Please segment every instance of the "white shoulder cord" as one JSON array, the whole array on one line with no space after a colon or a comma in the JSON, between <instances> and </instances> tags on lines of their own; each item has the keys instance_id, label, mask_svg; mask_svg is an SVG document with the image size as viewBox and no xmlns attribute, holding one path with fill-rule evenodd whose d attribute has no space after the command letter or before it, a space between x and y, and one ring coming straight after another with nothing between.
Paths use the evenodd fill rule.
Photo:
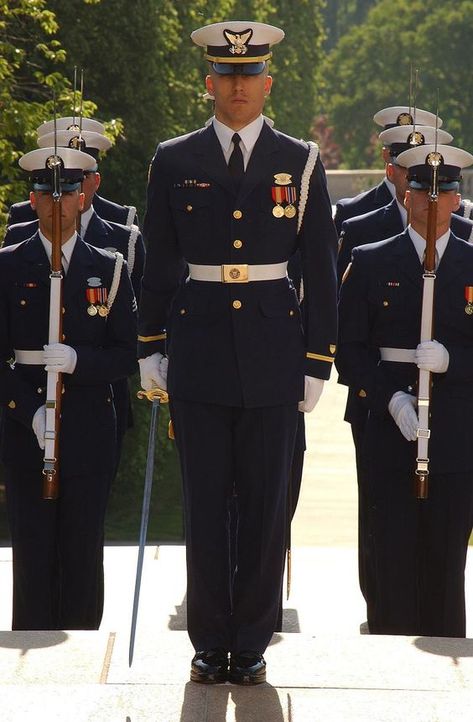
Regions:
<instances>
[{"instance_id":1,"label":"white shoulder cord","mask_svg":"<svg viewBox=\"0 0 473 722\"><path fill-rule=\"evenodd\" d=\"M126 223L125 225L129 226L132 225L136 215L136 207L132 206L126 206L124 207L128 207L128 213Z\"/></svg>"},{"instance_id":2,"label":"white shoulder cord","mask_svg":"<svg viewBox=\"0 0 473 722\"><path fill-rule=\"evenodd\" d=\"M309 151L304 170L301 179L300 196L297 232L298 234L301 228L308 196L310 180L319 154L319 147L314 141L308 141ZM304 293L303 278L301 273L300 291L299 296L299 303L302 303Z\"/></svg>"},{"instance_id":3,"label":"white shoulder cord","mask_svg":"<svg viewBox=\"0 0 473 722\"><path fill-rule=\"evenodd\" d=\"M110 312L116 296L120 282L122 268L124 260L123 256L118 250L115 254L115 261L114 272L112 282L108 296L107 304L108 312Z\"/></svg>"},{"instance_id":4,"label":"white shoulder cord","mask_svg":"<svg viewBox=\"0 0 473 722\"><path fill-rule=\"evenodd\" d=\"M473 206L473 202L469 199L463 199L464 206L463 215L464 218L470 219L471 209L472 211Z\"/></svg>"},{"instance_id":5,"label":"white shoulder cord","mask_svg":"<svg viewBox=\"0 0 473 722\"><path fill-rule=\"evenodd\" d=\"M135 260L135 248L137 237L138 237L139 229L136 225L132 224L130 227L130 234L128 244L127 260L128 266L128 273L130 277L131 277L134 266Z\"/></svg>"}]
</instances>

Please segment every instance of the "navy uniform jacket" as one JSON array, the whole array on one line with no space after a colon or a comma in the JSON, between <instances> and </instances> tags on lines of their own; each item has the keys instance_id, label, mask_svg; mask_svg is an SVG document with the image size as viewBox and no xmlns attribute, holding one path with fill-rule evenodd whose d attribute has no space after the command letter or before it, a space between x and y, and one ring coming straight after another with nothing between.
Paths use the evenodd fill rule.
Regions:
<instances>
[{"instance_id":1,"label":"navy uniform jacket","mask_svg":"<svg viewBox=\"0 0 473 722\"><path fill-rule=\"evenodd\" d=\"M354 247L368 243L383 240L403 232L403 224L401 216L396 200L394 198L389 204L381 208L347 220L343 222L339 242L339 250L337 264L337 274L340 282L344 272L351 258L351 253ZM451 224L451 229L454 234L465 241L471 242L473 233L473 222L452 213Z\"/></svg>"},{"instance_id":2,"label":"navy uniform jacket","mask_svg":"<svg viewBox=\"0 0 473 722\"><path fill-rule=\"evenodd\" d=\"M77 364L73 374L63 374L62 420L60 441L61 467L65 473L98 473L113 470L115 462L115 415L110 384L132 373L135 367L136 309L132 287L124 263L117 296L107 317L89 315L87 311L89 304L86 294L89 278L99 278L110 291L116 259L107 252L93 247L78 238L64 283L63 305L65 310L63 317L64 342L77 351ZM39 447L31 426L34 413L45 401L47 375L42 365L11 365L6 362L14 356L14 349L40 350L48 341L49 289L50 265L39 235L35 235L23 243L0 250L0 398L6 407L2 454L4 464L34 469L42 467L43 452Z\"/></svg>"},{"instance_id":3,"label":"navy uniform jacket","mask_svg":"<svg viewBox=\"0 0 473 722\"><path fill-rule=\"evenodd\" d=\"M336 210L334 220L338 234L341 234L342 223L348 219L371 211L384 206L392 201L393 197L385 180L372 188L357 195L352 198L342 198L336 204Z\"/></svg>"},{"instance_id":4,"label":"navy uniform jacket","mask_svg":"<svg viewBox=\"0 0 473 722\"><path fill-rule=\"evenodd\" d=\"M422 267L410 237L407 231L393 238L354 249L352 266L341 288L339 309L340 317L340 336L337 366L340 373L355 390L369 411L366 436L370 445L366 450L375 468L415 472L416 443L406 441L388 411L388 404L393 394L399 390L416 394L418 371L416 364L380 361L378 349L384 347L415 349L419 342L422 292L423 286ZM473 287L473 247L452 234L437 270L435 286L434 338L446 347L450 355L449 369L443 374L432 374L431 437L429 447L431 473L455 473L473 470L473 435L469 421L473 413L473 316L466 313L465 287Z\"/></svg>"},{"instance_id":5,"label":"navy uniform jacket","mask_svg":"<svg viewBox=\"0 0 473 722\"><path fill-rule=\"evenodd\" d=\"M336 313L336 237L322 163L318 160L313 173L301 233L297 236L297 218L274 218L272 188L275 184L274 174L290 173L299 200L300 184L308 153L307 145L272 129L265 123L255 145L240 189L237 193L212 125L159 145L151 166L144 230L147 250L139 316L139 356L144 357L158 351L169 354L168 389L175 398L227 405L254 407L294 403L303 399L303 373L328 379L335 353ZM286 279L236 284L190 281L180 284L185 263L219 265L223 263L264 264L286 262L298 247L301 251L304 274L305 338L303 333L298 303L292 284ZM185 185L188 178L198 181L194 186Z\"/></svg>"},{"instance_id":6,"label":"navy uniform jacket","mask_svg":"<svg viewBox=\"0 0 473 722\"><path fill-rule=\"evenodd\" d=\"M95 193L93 202L94 208L100 218L125 225L138 225L138 218L136 210L133 206L123 206L100 196ZM10 208L7 222L7 226L37 219L36 213L32 208L29 200L13 204Z\"/></svg>"},{"instance_id":7,"label":"navy uniform jacket","mask_svg":"<svg viewBox=\"0 0 473 722\"><path fill-rule=\"evenodd\" d=\"M139 232L134 242L130 243L132 232L131 227L104 220L96 213L94 200L94 212L91 217L83 240L95 246L112 252L119 251L124 257L128 265L128 269L136 298L139 299L144 262L145 250L141 232ZM9 226L4 239L3 247L18 243L31 237L36 231L38 227L38 219Z\"/></svg>"}]
</instances>

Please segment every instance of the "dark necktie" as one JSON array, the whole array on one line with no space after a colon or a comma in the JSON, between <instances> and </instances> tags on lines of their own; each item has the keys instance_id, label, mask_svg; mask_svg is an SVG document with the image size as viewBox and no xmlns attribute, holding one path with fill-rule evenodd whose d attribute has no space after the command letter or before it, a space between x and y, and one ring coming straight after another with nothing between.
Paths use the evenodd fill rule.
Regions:
<instances>
[{"instance_id":1,"label":"dark necktie","mask_svg":"<svg viewBox=\"0 0 473 722\"><path fill-rule=\"evenodd\" d=\"M237 182L241 181L244 173L244 167L243 154L241 149L240 144L241 139L238 133L235 133L232 138L234 146L232 153L229 160L228 166L230 174L234 179Z\"/></svg>"}]
</instances>

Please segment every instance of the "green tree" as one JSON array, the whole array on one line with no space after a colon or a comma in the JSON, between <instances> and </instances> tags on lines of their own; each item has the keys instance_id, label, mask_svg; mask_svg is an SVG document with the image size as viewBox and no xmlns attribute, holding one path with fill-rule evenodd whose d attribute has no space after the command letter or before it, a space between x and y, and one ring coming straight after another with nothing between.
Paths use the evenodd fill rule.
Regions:
<instances>
[{"instance_id":1,"label":"green tree","mask_svg":"<svg viewBox=\"0 0 473 722\"><path fill-rule=\"evenodd\" d=\"M444 126L454 134L454 143L467 146L471 137L472 123L470 112L472 99L471 78L473 61L470 54L461 50L469 47L469 39L473 30L473 0L459 0L454 6L450 3L439 4L434 0L403 0L393 3L388 0L383 0L370 10L364 23L352 29L349 35L343 37L328 57L323 70L326 82L323 97L330 124L334 129L335 141L342 147L342 167L381 167L377 136L379 129L372 121L373 114L381 108L392 105L407 105L409 101L410 64L419 69L419 80L416 100L418 106L436 112L437 88L440 95L440 114L444 121Z\"/></svg>"}]
</instances>

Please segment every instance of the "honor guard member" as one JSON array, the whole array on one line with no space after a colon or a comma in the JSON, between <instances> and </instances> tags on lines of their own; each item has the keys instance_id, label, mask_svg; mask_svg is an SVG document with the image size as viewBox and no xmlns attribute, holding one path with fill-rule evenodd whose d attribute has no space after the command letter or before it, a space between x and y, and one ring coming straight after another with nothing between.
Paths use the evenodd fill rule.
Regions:
<instances>
[{"instance_id":1,"label":"honor guard member","mask_svg":"<svg viewBox=\"0 0 473 722\"><path fill-rule=\"evenodd\" d=\"M386 176L395 187L396 197L386 206L343 222L337 263L339 283L350 260L352 250L356 246L386 239L402 232L408 224L407 211L404 205L405 193L407 189L407 169L400 165L398 161L399 154L415 146L433 142L450 143L453 137L444 130L428 126L403 125L393 127L384 131L379 135L384 147L388 148L390 160L386 167ZM356 389L349 388L344 419L351 424L353 440L355 445L359 499L359 566L360 586L366 601L370 605L370 589L374 588L371 580L374 572L370 550L370 536L366 524L366 505L364 501L364 488L360 455L367 414L367 407L358 396ZM470 242L473 234L473 222L452 214L452 231L459 237Z\"/></svg>"},{"instance_id":2,"label":"honor guard member","mask_svg":"<svg viewBox=\"0 0 473 722\"><path fill-rule=\"evenodd\" d=\"M80 215L80 235L83 240L99 248L103 248L113 253L118 251L124 256L137 301L139 301L144 262L145 250L141 232L136 225L127 226L102 219L96 210L96 203L99 198L96 192L100 185L101 177L96 163L94 167L85 171L82 186L84 197L83 211ZM91 155L98 161L99 153L108 150L111 146L110 141L103 135L95 131L85 130L80 133L74 130L58 130L56 134L56 147L73 147ZM114 402L117 415L118 465L124 434L133 424L132 411L128 379L120 379L113 384ZM5 247L29 238L37 231L38 220L13 225L8 228L3 245ZM54 133L43 133L38 140L40 147L54 147Z\"/></svg>"},{"instance_id":3,"label":"honor guard member","mask_svg":"<svg viewBox=\"0 0 473 722\"><path fill-rule=\"evenodd\" d=\"M94 207L97 213L102 219L129 226L134 225L138 226L138 219L135 206L123 206L96 194L94 201ZM64 117L56 119L56 131L70 131L74 137L79 133L83 135L90 132L99 134L103 139L99 150L105 152L111 147L110 141L105 136L105 126L92 118ZM36 219L36 214L28 200L14 204L10 208L7 222L8 226ZM37 129L39 147L45 147L42 140L45 136L54 133L55 127L53 119L40 125ZM92 154L98 159L98 151ZM91 150L96 146L90 145ZM86 151L90 154L90 148Z\"/></svg>"},{"instance_id":4,"label":"honor guard member","mask_svg":"<svg viewBox=\"0 0 473 722\"><path fill-rule=\"evenodd\" d=\"M338 234L340 235L343 221L387 205L395 198L395 188L387 176L381 182L372 188L359 194L352 198L342 198L336 204L336 209L334 219ZM391 106L378 111L373 117L374 122L385 130L400 125L417 125L436 126L436 114L420 109L414 109L408 106ZM382 155L385 166L389 161L389 148L383 145ZM442 120L438 118L438 127L442 126Z\"/></svg>"},{"instance_id":5,"label":"honor guard member","mask_svg":"<svg viewBox=\"0 0 473 722\"><path fill-rule=\"evenodd\" d=\"M282 589L286 536L286 502L299 410L312 411L329 376L336 348L336 237L323 169L315 147L271 129L261 116L265 97L270 93L272 80L268 73L269 47L283 40L283 30L262 23L230 21L204 27L192 32L192 40L204 49L210 65L205 87L215 99L215 117L209 126L160 144L151 164L144 229L147 250L139 315L139 354L143 388L167 385L183 480L187 555L188 632L196 653L191 664L191 679L197 682L230 681L241 684L256 684L265 680L264 652L276 626ZM302 329L298 299L286 273L287 261L297 248L301 250L304 284L305 334ZM238 507L236 565L229 560L228 498L235 490ZM189 267L189 279L180 284L185 264Z\"/></svg>"},{"instance_id":6,"label":"honor guard member","mask_svg":"<svg viewBox=\"0 0 473 722\"><path fill-rule=\"evenodd\" d=\"M29 198L39 217L39 230L28 240L0 251L0 398L6 399L2 440L2 458L5 468L7 507L13 550L13 629L98 629L103 606L103 539L104 517L116 454L116 421L111 384L131 373L135 366L136 302L123 258L85 243L76 233L76 218L84 202L80 187L84 171L94 167L94 158L75 149L47 148L30 152L19 161L22 168L31 174L33 192ZM62 263L64 273L62 307L62 343L49 344L49 325L57 297L50 302L50 265L52 230L52 174L47 162L53 155L61 158L61 223ZM51 437L46 432L46 392L48 371L62 374L61 414L59 436L59 499L42 499L44 449Z\"/></svg>"},{"instance_id":7,"label":"honor guard member","mask_svg":"<svg viewBox=\"0 0 473 722\"><path fill-rule=\"evenodd\" d=\"M340 297L340 344L336 366L369 411L363 440L362 461L376 575L374 596L367 610L370 633L460 637L465 636L464 570L473 514L473 437L468 421L473 412L473 247L450 232L451 215L461 202L458 191L462 168L472 164L473 156L460 149L440 144L418 146L398 155L398 164L409 169L406 201L410 222L406 230L390 239L354 248L352 264L345 275ZM436 238L436 269L433 276L424 275L423 260L426 245L432 152L439 154ZM420 342L424 286L427 278L433 278L433 339ZM413 492L417 458L422 457L420 444L426 444L430 479L428 498L418 499ZM417 399L420 370L432 373L430 400ZM418 415L427 402L428 429L421 427Z\"/></svg>"}]
</instances>

